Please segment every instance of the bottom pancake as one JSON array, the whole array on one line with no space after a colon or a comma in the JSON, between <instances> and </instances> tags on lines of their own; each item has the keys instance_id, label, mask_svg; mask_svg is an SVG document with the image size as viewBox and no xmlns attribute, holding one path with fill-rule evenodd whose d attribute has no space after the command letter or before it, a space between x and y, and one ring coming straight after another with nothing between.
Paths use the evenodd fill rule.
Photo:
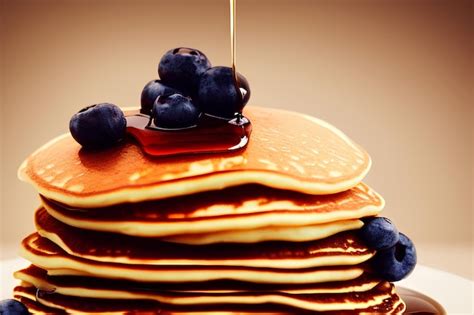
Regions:
<instances>
[{"instance_id":1,"label":"bottom pancake","mask_svg":"<svg viewBox=\"0 0 474 315\"><path fill-rule=\"evenodd\" d=\"M152 314L215 314L250 314L254 313L275 314L312 314L316 313L329 314L349 314L380 313L401 314L406 307L394 290L393 285L384 282L368 292L360 294L312 294L295 295L291 298L301 302L297 305L286 304L287 300L284 295L275 293L272 299L266 298L256 295L247 300L240 295L234 295L232 300L213 302L205 297L195 300L206 303L179 305L160 302L155 300L143 299L112 299L90 298L71 296L39 290L26 284L15 288L14 294L17 299L26 300L28 307L32 313L44 314L52 308L59 311L54 314L64 312L78 314L133 314L141 313ZM378 300L369 306L367 301ZM233 295L224 294L226 298ZM323 306L318 309L317 305Z\"/></svg>"}]
</instances>

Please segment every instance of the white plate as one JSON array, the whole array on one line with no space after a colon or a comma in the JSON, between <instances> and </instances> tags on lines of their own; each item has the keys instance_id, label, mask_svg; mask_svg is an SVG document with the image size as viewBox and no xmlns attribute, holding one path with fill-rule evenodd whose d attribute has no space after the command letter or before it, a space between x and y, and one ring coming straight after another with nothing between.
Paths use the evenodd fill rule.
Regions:
<instances>
[{"instance_id":1,"label":"white plate","mask_svg":"<svg viewBox=\"0 0 474 315\"><path fill-rule=\"evenodd\" d=\"M395 284L396 285L414 290L424 294L434 299L442 305L448 314L474 314L474 282L456 275L440 270L424 266L418 264L412 274L407 278Z\"/></svg>"},{"instance_id":2,"label":"white plate","mask_svg":"<svg viewBox=\"0 0 474 315\"><path fill-rule=\"evenodd\" d=\"M397 283L397 285L420 292L432 298L437 301L444 307L448 314L474 314L474 282L470 281L466 279L443 271L420 265L417 265L413 273L406 279ZM22 259L1 260L1 268L0 299L12 298L12 290L17 282L12 275L14 271L27 266L29 263Z\"/></svg>"}]
</instances>

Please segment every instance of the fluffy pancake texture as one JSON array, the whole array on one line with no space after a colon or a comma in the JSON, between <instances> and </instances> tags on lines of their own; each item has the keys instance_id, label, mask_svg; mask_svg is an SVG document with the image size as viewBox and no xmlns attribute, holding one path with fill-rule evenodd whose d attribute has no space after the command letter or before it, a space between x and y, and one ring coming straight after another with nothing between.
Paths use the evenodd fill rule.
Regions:
<instances>
[{"instance_id":1,"label":"fluffy pancake texture","mask_svg":"<svg viewBox=\"0 0 474 315\"><path fill-rule=\"evenodd\" d=\"M99 207L127 202L136 202L153 199L159 199L246 184L255 183L276 188L291 190L312 194L330 194L350 189L360 182L369 170L371 162L367 153L339 130L327 123L312 117L292 112L258 107L249 107L244 114L254 123L252 137L246 149L237 154L221 155L191 156L179 159L169 158L156 159L146 156L136 144L130 141L110 149L94 152L82 150L69 134L58 137L39 149L24 162L19 171L20 178L31 182L42 195L69 205L81 207Z\"/></svg>"},{"instance_id":2,"label":"fluffy pancake texture","mask_svg":"<svg viewBox=\"0 0 474 315\"><path fill-rule=\"evenodd\" d=\"M388 283L380 284L365 294L355 293L309 295L291 295L280 293L264 294L254 293L250 295L244 293L234 294L225 293L207 295L196 298L188 294L166 294L150 296L146 296L146 299L135 299L134 295L130 294L128 299L85 297L55 293L41 292L37 295L35 288L25 283L25 285L16 287L14 292L16 298L27 303L34 314L44 314L53 309L58 313L64 312L78 314L126 314L135 313L158 314L254 314L344 314L372 314L379 313L402 314L405 307L400 299L394 292L393 286ZM88 289L76 288L75 293L87 295ZM235 304L233 300L242 301L247 296L247 303ZM167 304L171 299L174 304Z\"/></svg>"},{"instance_id":3,"label":"fluffy pancake texture","mask_svg":"<svg viewBox=\"0 0 474 315\"><path fill-rule=\"evenodd\" d=\"M146 282L188 282L227 279L260 283L314 283L355 279L363 273L363 266L355 265L298 269L274 268L258 268L241 266L195 265L191 263L178 265L155 265L110 263L90 260L70 255L49 240L33 234L23 241L21 250L23 256L37 266L47 270L49 274L60 275L94 275L99 277L125 279Z\"/></svg>"},{"instance_id":4,"label":"fluffy pancake texture","mask_svg":"<svg viewBox=\"0 0 474 315\"><path fill-rule=\"evenodd\" d=\"M240 266L280 268L305 268L323 266L357 264L363 262L373 257L374 251L367 248L355 233L345 232L329 238L307 242L266 242L250 244L234 244L192 245L170 243L159 239L130 237L116 234L90 231L86 233L79 229L70 227L53 218L43 209L39 209L36 215L36 221L37 229L40 235L50 240L70 255L97 261L122 263L128 264L163 265L183 265Z\"/></svg>"},{"instance_id":5,"label":"fluffy pancake texture","mask_svg":"<svg viewBox=\"0 0 474 315\"><path fill-rule=\"evenodd\" d=\"M337 283L311 284L299 289L293 289L289 287L270 288L261 287L256 289L243 283L222 283L229 289L234 285L235 289L210 290L201 284L201 290L171 288L166 284L155 283L147 286L140 283L124 283L119 281L85 277L78 278L73 276L48 276L46 271L37 267L31 266L15 273L15 277L23 282L23 286L15 288L19 297L31 298L33 294L43 304L49 307L71 310L72 301L83 301L85 306L106 307L109 312L114 308L107 303L114 300L126 310L130 310L130 306L139 301L146 301L141 307L157 301L161 310L166 309L166 304L173 308L192 309L197 307L201 311L209 307L227 309L235 308L237 304L241 304L245 307L253 306L258 308L265 307L269 310L281 311L286 309L301 312L311 311L322 312L349 311L353 315L370 309L382 311L401 309L401 302L394 292L392 285L384 281L379 281L369 276L362 276L341 286ZM42 292L37 294L31 288L41 288ZM129 302L129 306L123 306L124 302Z\"/></svg>"},{"instance_id":6,"label":"fluffy pancake texture","mask_svg":"<svg viewBox=\"0 0 474 315\"><path fill-rule=\"evenodd\" d=\"M150 283L122 280L90 277L86 276L79 277L75 276L50 276L47 271L31 264L29 267L15 272L15 277L20 280L31 284L32 282L37 287L49 292L55 290L59 287L69 288L78 287L83 287L101 290L131 291L136 292L146 292L150 293L163 291L196 293L203 292L207 293L230 292L252 292L261 291L266 292L274 290L281 292L300 294L331 293L363 292L372 289L383 281L369 273L365 273L359 277L353 280L341 282L307 283L309 284L281 284L251 283L228 280L206 281L202 282L174 283L168 283L154 282Z\"/></svg>"},{"instance_id":7,"label":"fluffy pancake texture","mask_svg":"<svg viewBox=\"0 0 474 315\"><path fill-rule=\"evenodd\" d=\"M138 236L155 237L179 235L175 240L179 242L186 242L186 234L205 234L206 238L201 238L196 235L191 237L198 242L228 241L227 236L243 239L275 238L279 235L270 229L266 231L261 228L276 227L297 227L301 230L305 226L327 223L333 223L332 227L333 232L346 230L351 226L340 222L378 214L384 206L384 200L373 190L362 183L347 191L331 195L309 195L287 191L271 189L261 186L243 186L161 200L137 203L131 203L93 209L75 208L49 200L42 196L43 205L50 215L69 225L84 229L104 231ZM315 231L323 234L331 228L327 225L328 229L316 229ZM286 232L280 229L280 235ZM246 231L239 234L237 230ZM225 231L220 235L216 232ZM329 237L332 232L327 232Z\"/></svg>"}]
</instances>

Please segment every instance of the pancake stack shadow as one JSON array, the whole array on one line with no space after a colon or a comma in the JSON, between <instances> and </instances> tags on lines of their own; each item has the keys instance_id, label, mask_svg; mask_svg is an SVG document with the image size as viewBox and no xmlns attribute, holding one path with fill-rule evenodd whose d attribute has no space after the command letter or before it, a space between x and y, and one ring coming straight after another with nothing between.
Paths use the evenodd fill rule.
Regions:
<instances>
[{"instance_id":1,"label":"pancake stack shadow","mask_svg":"<svg viewBox=\"0 0 474 315\"><path fill-rule=\"evenodd\" d=\"M403 313L405 306L391 284L370 271L370 259L376 254L359 238L358 231L363 225L363 218L378 215L384 206L384 199L361 181L370 168L370 157L338 130L324 122L306 116L252 106L247 113L254 125L251 143L242 153L230 156L207 156L170 160L157 160L146 157L137 144L128 139L121 147L98 153L84 153L69 136L63 136L42 147L23 164L20 170L21 178L31 182L41 194L41 205L35 213L36 232L24 238L21 254L33 264L14 274L22 283L15 288L15 296L35 314L57 313L172 314L256 314L315 314ZM105 164L114 153L114 166Z\"/></svg>"}]
</instances>

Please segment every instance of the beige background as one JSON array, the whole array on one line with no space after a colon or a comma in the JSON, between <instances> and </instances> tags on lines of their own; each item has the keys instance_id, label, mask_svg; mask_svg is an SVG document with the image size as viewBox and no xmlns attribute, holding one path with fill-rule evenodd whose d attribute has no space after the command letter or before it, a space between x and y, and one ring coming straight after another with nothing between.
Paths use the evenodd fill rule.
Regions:
<instances>
[{"instance_id":1,"label":"beige background","mask_svg":"<svg viewBox=\"0 0 474 315\"><path fill-rule=\"evenodd\" d=\"M305 112L327 120L339 127L368 150L375 163L366 181L386 197L387 205L384 214L392 218L401 230L412 237L417 245L420 262L473 279L473 198L473 98L472 29L473 17L471 1L262 1L238 0L238 69L249 79L253 93L250 103ZM141 89L147 81L157 77L157 62L166 50L179 46L195 47L204 51L215 65L229 65L228 1L2 1L1 49L1 257L13 257L22 237L33 230L32 215L38 203L34 190L16 179L16 169L24 158L47 140L67 130L70 116L85 105L106 101L125 106L138 105Z\"/></svg>"}]
</instances>

